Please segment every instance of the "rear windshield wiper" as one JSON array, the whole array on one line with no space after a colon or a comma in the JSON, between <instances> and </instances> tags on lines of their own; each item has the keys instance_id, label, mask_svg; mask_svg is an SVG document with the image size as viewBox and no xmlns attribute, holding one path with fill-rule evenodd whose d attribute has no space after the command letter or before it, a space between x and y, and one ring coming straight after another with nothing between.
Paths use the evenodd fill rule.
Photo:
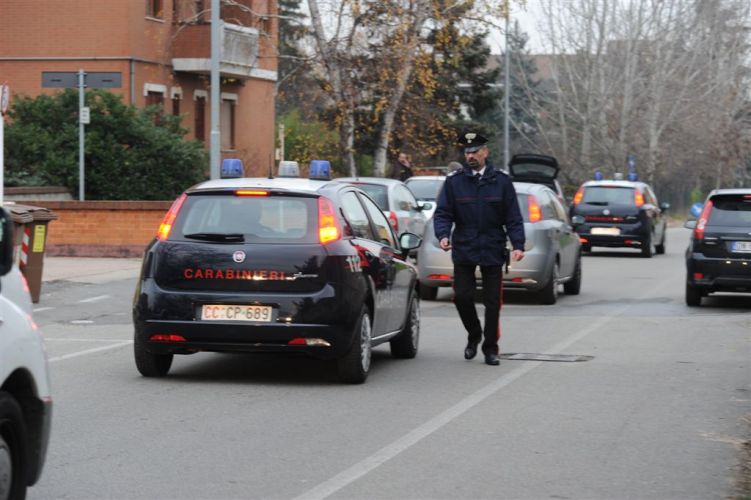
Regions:
<instances>
[{"instance_id":1,"label":"rear windshield wiper","mask_svg":"<svg viewBox=\"0 0 751 500\"><path fill-rule=\"evenodd\" d=\"M239 233L192 233L190 234L185 234L184 237L186 238L203 240L212 241L229 241L244 242L244 235Z\"/></svg>"}]
</instances>

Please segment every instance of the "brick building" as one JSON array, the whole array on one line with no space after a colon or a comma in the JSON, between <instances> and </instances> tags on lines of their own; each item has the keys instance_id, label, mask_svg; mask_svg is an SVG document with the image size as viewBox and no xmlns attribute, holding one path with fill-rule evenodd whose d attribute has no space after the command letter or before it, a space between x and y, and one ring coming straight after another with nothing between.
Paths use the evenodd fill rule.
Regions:
<instances>
[{"instance_id":1,"label":"brick building","mask_svg":"<svg viewBox=\"0 0 751 500\"><path fill-rule=\"evenodd\" d=\"M124 102L141 107L151 104L162 104L165 113L183 114L183 125L189 130L188 137L202 140L208 147L210 140L210 0L2 0L0 7L0 83L8 83L13 95L22 94L30 96L59 91L71 74L82 69L91 77L105 75L111 91L122 95ZM222 6L221 16L224 22L222 37L220 130L223 157L238 157L243 159L247 175L261 175L267 171L274 151L274 91L277 74L276 44L278 25L276 17L277 0L234 0L233 5Z\"/></svg>"}]
</instances>

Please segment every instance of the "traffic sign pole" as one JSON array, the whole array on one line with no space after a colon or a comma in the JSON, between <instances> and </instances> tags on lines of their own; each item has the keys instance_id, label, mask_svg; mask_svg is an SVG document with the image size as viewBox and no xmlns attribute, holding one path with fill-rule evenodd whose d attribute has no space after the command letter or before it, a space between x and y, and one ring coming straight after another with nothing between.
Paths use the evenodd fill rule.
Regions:
<instances>
[{"instance_id":1,"label":"traffic sign pole","mask_svg":"<svg viewBox=\"0 0 751 500\"><path fill-rule=\"evenodd\" d=\"M79 70L78 75L79 99L79 200L84 202L84 188L85 184L84 175L84 127L85 127L83 117L81 116L85 103L85 83L84 85L85 74L83 70Z\"/></svg>"},{"instance_id":2,"label":"traffic sign pole","mask_svg":"<svg viewBox=\"0 0 751 500\"><path fill-rule=\"evenodd\" d=\"M10 95L9 87L6 84L0 85L0 207L2 207L4 200L4 116L9 105Z\"/></svg>"}]
</instances>

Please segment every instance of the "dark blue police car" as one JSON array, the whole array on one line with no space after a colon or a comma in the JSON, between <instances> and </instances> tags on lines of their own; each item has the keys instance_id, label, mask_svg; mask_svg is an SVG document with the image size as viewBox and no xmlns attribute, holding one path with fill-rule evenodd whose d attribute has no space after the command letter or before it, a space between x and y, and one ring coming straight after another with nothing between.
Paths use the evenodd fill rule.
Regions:
<instances>
[{"instance_id":1,"label":"dark blue police car","mask_svg":"<svg viewBox=\"0 0 751 500\"><path fill-rule=\"evenodd\" d=\"M190 354L200 351L231 352L279 352L300 353L337 361L340 378L347 383L364 383L371 365L371 347L389 341L393 357L412 358L417 355L420 327L417 270L405 257L422 242L418 236L406 232L397 240L386 216L363 191L345 182L328 179L328 164L320 162L311 166L312 178L238 178L207 181L190 188L175 201L165 217L154 240L147 247L134 300L133 316L135 328L134 349L136 366L143 376L166 376L175 354Z\"/></svg>"}]
</instances>

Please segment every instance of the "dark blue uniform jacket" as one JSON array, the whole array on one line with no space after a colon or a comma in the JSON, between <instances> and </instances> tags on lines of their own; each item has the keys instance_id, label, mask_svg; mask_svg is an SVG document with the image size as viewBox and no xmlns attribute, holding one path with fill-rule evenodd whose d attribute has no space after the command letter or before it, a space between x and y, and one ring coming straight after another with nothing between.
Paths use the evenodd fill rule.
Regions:
<instances>
[{"instance_id":1,"label":"dark blue uniform jacket","mask_svg":"<svg viewBox=\"0 0 751 500\"><path fill-rule=\"evenodd\" d=\"M472 170L466 166L448 176L438 198L434 219L435 234L439 241L445 237L451 237L453 262L457 264L496 265L503 265L505 261L506 243L507 234L514 249L523 250L525 241L524 224L512 182L506 174L496 169L487 161L486 168L481 178L475 178Z\"/></svg>"}]
</instances>

